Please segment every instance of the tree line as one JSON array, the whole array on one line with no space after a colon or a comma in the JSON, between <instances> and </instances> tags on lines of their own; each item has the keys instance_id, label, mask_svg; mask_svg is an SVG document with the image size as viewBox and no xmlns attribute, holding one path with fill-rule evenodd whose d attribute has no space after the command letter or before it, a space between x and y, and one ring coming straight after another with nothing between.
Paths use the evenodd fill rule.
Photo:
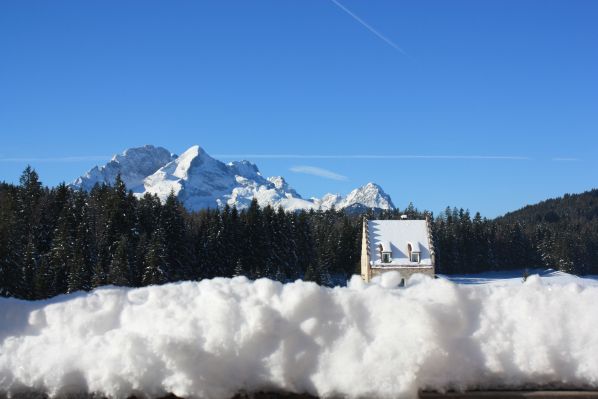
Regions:
<instances>
[{"instance_id":1,"label":"tree line","mask_svg":"<svg viewBox=\"0 0 598 399\"><path fill-rule=\"evenodd\" d=\"M598 272L595 259L576 252L563 252L562 224L555 226L514 219L488 220L476 214L472 219L468 211L449 208L435 219L430 212L421 212L411 205L404 210L352 212L334 210L289 212L267 206L260 208L255 200L244 211L229 207L188 212L172 193L163 204L156 196L147 194L140 198L135 197L118 176L113 185L98 185L89 192L74 190L63 184L50 188L43 186L34 170L28 166L17 185L0 182L0 295L28 299L40 299L110 284L136 287L182 280L195 280L217 277L247 276L252 279L264 277L286 282L301 278L325 285L342 284L350 275L359 273L362 218L398 219L403 213L414 219L430 217L436 250L437 273L467 273L508 268L547 267L582 273ZM595 222L589 228L593 233L583 244L586 251L596 253L597 230Z\"/></svg>"}]
</instances>

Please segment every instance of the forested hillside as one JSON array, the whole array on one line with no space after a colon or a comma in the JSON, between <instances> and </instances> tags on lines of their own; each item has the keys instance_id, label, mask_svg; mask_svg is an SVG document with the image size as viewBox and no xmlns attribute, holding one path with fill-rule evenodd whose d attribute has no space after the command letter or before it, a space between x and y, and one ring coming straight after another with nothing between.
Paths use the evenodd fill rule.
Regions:
<instances>
[{"instance_id":1,"label":"forested hillside","mask_svg":"<svg viewBox=\"0 0 598 399\"><path fill-rule=\"evenodd\" d=\"M437 217L410 206L403 210L350 214L337 210L288 212L270 207L260 208L255 201L244 211L229 208L188 212L172 194L164 203L148 194L139 200L129 192L119 177L114 186L98 185L89 192L72 190L63 184L53 188L43 187L35 170L26 168L18 185L0 183L0 295L36 300L79 290L89 290L102 285L140 286L182 280L243 275L253 278L266 277L286 282L301 278L330 286L359 271L361 225L362 217L395 219L406 213L409 218L432 217L438 273L463 273L513 268L550 267L577 273L598 273L598 264L592 256L597 251L596 192L547 201L495 220L488 220L477 214L472 218L467 210L450 208Z\"/></svg>"},{"instance_id":2,"label":"forested hillside","mask_svg":"<svg viewBox=\"0 0 598 399\"><path fill-rule=\"evenodd\" d=\"M547 200L534 205L530 205L493 220L482 219L478 212L472 219L467 211L447 208L440 216L435 219L434 228L435 241L438 252L438 269L445 273L479 272L489 270L515 269L541 267L554 269L576 274L598 274L598 189L580 194L568 194L561 198Z\"/></svg>"},{"instance_id":3,"label":"forested hillside","mask_svg":"<svg viewBox=\"0 0 598 399\"><path fill-rule=\"evenodd\" d=\"M542 263L561 270L578 274L598 274L598 188L579 194L566 194L562 197L546 200L536 204L527 206L519 210L508 213L502 217L497 219L497 223L506 224L520 223L524 230L524 234L529 237Z\"/></svg>"}]
</instances>

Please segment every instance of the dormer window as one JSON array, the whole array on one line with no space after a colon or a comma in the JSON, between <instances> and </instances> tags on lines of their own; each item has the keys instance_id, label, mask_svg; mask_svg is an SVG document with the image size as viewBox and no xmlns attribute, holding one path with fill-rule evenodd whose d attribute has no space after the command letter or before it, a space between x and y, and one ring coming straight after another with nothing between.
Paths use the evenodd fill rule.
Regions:
<instances>
[{"instance_id":1,"label":"dormer window","mask_svg":"<svg viewBox=\"0 0 598 399\"><path fill-rule=\"evenodd\" d=\"M379 246L379 248L381 256L381 262L384 263L391 263L392 255L392 251L391 247L390 242L386 241L387 242L382 242Z\"/></svg>"},{"instance_id":2,"label":"dormer window","mask_svg":"<svg viewBox=\"0 0 598 399\"><path fill-rule=\"evenodd\" d=\"M414 246L410 243L408 243L407 246L408 253L410 261L410 262L415 263L420 263L420 250L419 243L415 243L419 245L415 246Z\"/></svg>"}]
</instances>

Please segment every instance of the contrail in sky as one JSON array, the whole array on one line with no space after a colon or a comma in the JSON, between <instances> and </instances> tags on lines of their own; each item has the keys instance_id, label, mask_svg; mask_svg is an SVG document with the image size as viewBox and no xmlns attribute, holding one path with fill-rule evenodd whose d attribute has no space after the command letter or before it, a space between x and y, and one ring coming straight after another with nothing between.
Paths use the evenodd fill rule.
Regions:
<instances>
[{"instance_id":1,"label":"contrail in sky","mask_svg":"<svg viewBox=\"0 0 598 399\"><path fill-rule=\"evenodd\" d=\"M305 174L312 175L328 179L340 181L349 181L348 177L323 168L312 166L296 166L289 169L296 173L301 173Z\"/></svg>"},{"instance_id":2,"label":"contrail in sky","mask_svg":"<svg viewBox=\"0 0 598 399\"><path fill-rule=\"evenodd\" d=\"M531 157L521 156L506 156L500 155L496 156L490 155L381 155L367 154L345 155L308 154L307 154L214 154L213 156L217 158L237 159L242 158L280 159L415 159L432 160L436 159L441 160L531 160Z\"/></svg>"},{"instance_id":3,"label":"contrail in sky","mask_svg":"<svg viewBox=\"0 0 598 399\"><path fill-rule=\"evenodd\" d=\"M407 53L395 43L374 28L350 10L344 6L337 0L329 0L350 16L358 22L365 27L379 38L398 51L404 55L408 57L410 56Z\"/></svg>"},{"instance_id":4,"label":"contrail in sky","mask_svg":"<svg viewBox=\"0 0 598 399\"><path fill-rule=\"evenodd\" d=\"M555 157L557 158L552 158L552 161L563 162L576 162L581 160L579 158L563 157Z\"/></svg>"},{"instance_id":5,"label":"contrail in sky","mask_svg":"<svg viewBox=\"0 0 598 399\"><path fill-rule=\"evenodd\" d=\"M71 162L94 161L100 161L109 160L112 156L103 156L99 155L97 156L91 155L93 156L76 156L54 157L16 157L4 158L0 157L0 162L17 162L15 163L24 162Z\"/></svg>"},{"instance_id":6,"label":"contrail in sky","mask_svg":"<svg viewBox=\"0 0 598 399\"><path fill-rule=\"evenodd\" d=\"M217 158L232 159L250 158L261 159L411 159L434 160L531 160L532 158L525 156L497 155L442 155L410 154L390 154L386 155L380 154L278 154L213 154L212 156ZM70 162L93 161L102 161L111 159L111 156L105 155L86 155L82 156L48 157L0 157L0 162ZM553 161L578 161L578 158L552 158Z\"/></svg>"}]
</instances>

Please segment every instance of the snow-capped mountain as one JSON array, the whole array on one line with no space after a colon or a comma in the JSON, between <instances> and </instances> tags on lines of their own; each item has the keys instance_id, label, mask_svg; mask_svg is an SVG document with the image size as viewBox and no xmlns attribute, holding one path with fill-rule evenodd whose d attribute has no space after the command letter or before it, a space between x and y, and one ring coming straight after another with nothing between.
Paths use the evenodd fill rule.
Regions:
<instances>
[{"instance_id":1,"label":"snow-capped mountain","mask_svg":"<svg viewBox=\"0 0 598 399\"><path fill-rule=\"evenodd\" d=\"M143 191L143 183L145 178L153 173L159 168L177 158L176 155L172 154L167 150L161 147L155 147L151 145L146 145L142 147L126 149L122 154L114 155L110 162L103 166L97 166L88 171L86 174L76 179L71 186L88 191L92 189L95 184L112 184L115 180L116 176L120 173L123 181L129 189L135 192Z\"/></svg>"},{"instance_id":2,"label":"snow-capped mountain","mask_svg":"<svg viewBox=\"0 0 598 399\"><path fill-rule=\"evenodd\" d=\"M194 145L178 157L164 148L147 145L143 147L128 149L119 155L115 155L109 163L103 166L95 167L70 185L75 188L89 190L96 184L112 184L119 173L127 186L138 196L142 196L146 193L156 194L163 202L172 191L189 210L223 207L227 204L242 209L248 207L254 197L261 206L269 205L291 211L305 209L341 209L345 208L356 209L366 208L395 209L392 201L379 185L369 183L352 191L346 196L335 194L327 194L322 198L303 199L281 176L264 178L255 164L248 161L237 161L226 164L209 156L201 147Z\"/></svg>"},{"instance_id":3,"label":"snow-capped mountain","mask_svg":"<svg viewBox=\"0 0 598 399\"><path fill-rule=\"evenodd\" d=\"M342 196L338 194L326 194L321 200L313 198L313 202L318 204L321 209L330 209L333 205L336 209L357 208L367 208L390 209L394 209L394 206L390 197L383 190L379 185L370 182L361 187L353 190L346 196Z\"/></svg>"}]
</instances>

